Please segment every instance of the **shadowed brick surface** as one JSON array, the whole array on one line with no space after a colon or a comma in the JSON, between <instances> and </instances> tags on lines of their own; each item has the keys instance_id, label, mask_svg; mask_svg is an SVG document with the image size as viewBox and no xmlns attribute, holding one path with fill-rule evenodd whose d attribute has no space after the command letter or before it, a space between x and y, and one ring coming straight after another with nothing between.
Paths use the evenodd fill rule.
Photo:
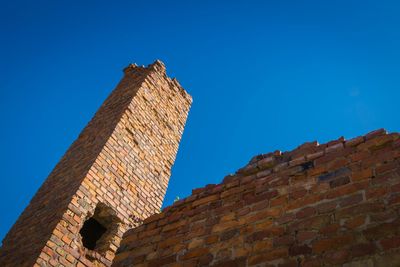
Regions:
<instances>
[{"instance_id":1,"label":"shadowed brick surface","mask_svg":"<svg viewBox=\"0 0 400 267\"><path fill-rule=\"evenodd\" d=\"M396 133L388 134L383 130L378 130L347 141L342 138L319 146L317 142L307 143L290 152L276 152L254 157L249 164L232 175L225 177L222 183L193 190L192 195L175 203L161 212L146 219L142 225L127 232L124 236L112 266L294 266L400 266L400 136Z\"/></svg>"},{"instance_id":2,"label":"shadowed brick surface","mask_svg":"<svg viewBox=\"0 0 400 267\"><path fill-rule=\"evenodd\" d=\"M175 79L171 79L166 76L165 67L159 60L145 68L132 65L125 69L124 77L66 153L59 162L5 238L0 253L0 266L110 266L123 234L126 230L135 226L150 215L159 212L167 187L173 162L175 158L191 102L191 98L182 88ZM95 215L97 220L108 230L96 244L96 250L86 249L82 244L82 238L79 232L86 220Z\"/></svg>"}]
</instances>

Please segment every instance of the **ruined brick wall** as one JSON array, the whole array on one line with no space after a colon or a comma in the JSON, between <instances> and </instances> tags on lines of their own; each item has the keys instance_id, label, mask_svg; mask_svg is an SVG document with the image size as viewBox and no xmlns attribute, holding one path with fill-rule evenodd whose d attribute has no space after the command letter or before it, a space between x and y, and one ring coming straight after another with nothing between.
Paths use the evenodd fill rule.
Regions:
<instances>
[{"instance_id":1,"label":"ruined brick wall","mask_svg":"<svg viewBox=\"0 0 400 267\"><path fill-rule=\"evenodd\" d=\"M77 139L72 145L41 187L5 238L0 253L0 266L109 266L123 234L126 230L135 226L142 220L159 211L166 191L170 175L191 102L191 98L176 81L167 77L164 66L159 60L145 68L132 65L125 69L124 77ZM88 224L90 217L97 228L99 223L105 227L105 233L97 240L95 249L88 246L93 237L92 226ZM82 243L85 235L87 235L86 248ZM86 225L85 232L80 232L84 225Z\"/></svg>"},{"instance_id":2,"label":"ruined brick wall","mask_svg":"<svg viewBox=\"0 0 400 267\"><path fill-rule=\"evenodd\" d=\"M315 142L305 144L290 152L282 153L278 152L257 156L245 167L239 170L235 175L227 176L222 183L194 190L192 195L175 203L159 214L154 215L145 220L144 224L127 232L116 255L113 266L280 266L381 266L400 266L400 137L398 133L388 134L381 129L363 136L346 141L342 138L322 145Z\"/></svg>"}]
</instances>

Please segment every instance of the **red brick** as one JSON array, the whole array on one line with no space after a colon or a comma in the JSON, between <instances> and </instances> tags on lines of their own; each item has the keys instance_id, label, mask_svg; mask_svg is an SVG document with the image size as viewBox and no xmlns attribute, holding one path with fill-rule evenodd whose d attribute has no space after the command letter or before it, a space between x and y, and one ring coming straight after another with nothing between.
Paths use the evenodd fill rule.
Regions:
<instances>
[{"instance_id":1,"label":"red brick","mask_svg":"<svg viewBox=\"0 0 400 267\"><path fill-rule=\"evenodd\" d=\"M245 267L246 265L246 258L240 257L242 258L237 258L232 260L228 260L214 264L211 266L220 267Z\"/></svg>"},{"instance_id":2,"label":"red brick","mask_svg":"<svg viewBox=\"0 0 400 267\"><path fill-rule=\"evenodd\" d=\"M215 195L211 195L203 198L201 198L193 202L193 206L198 206L203 204L212 202L218 200L220 196L216 194Z\"/></svg>"},{"instance_id":3,"label":"red brick","mask_svg":"<svg viewBox=\"0 0 400 267\"><path fill-rule=\"evenodd\" d=\"M380 175L388 172L389 171L395 170L399 167L397 162L389 162L376 167L375 169L375 173L378 175Z\"/></svg>"},{"instance_id":4,"label":"red brick","mask_svg":"<svg viewBox=\"0 0 400 267\"><path fill-rule=\"evenodd\" d=\"M362 160L366 159L370 156L370 152L368 151L358 151L358 152L351 155L350 156L351 161L354 162L358 162Z\"/></svg>"},{"instance_id":5,"label":"red brick","mask_svg":"<svg viewBox=\"0 0 400 267\"><path fill-rule=\"evenodd\" d=\"M296 200L296 199L304 197L307 193L307 190L305 189L301 189L290 193L289 195L289 199L292 200Z\"/></svg>"},{"instance_id":6,"label":"red brick","mask_svg":"<svg viewBox=\"0 0 400 267\"><path fill-rule=\"evenodd\" d=\"M377 203L359 203L359 204L352 207L348 207L337 212L337 218L350 217L354 216L354 214L360 214L372 213L376 213L380 212L384 210L384 208L383 204Z\"/></svg>"},{"instance_id":7,"label":"red brick","mask_svg":"<svg viewBox=\"0 0 400 267\"><path fill-rule=\"evenodd\" d=\"M361 183L356 183L348 184L344 186L337 188L329 192L328 193L326 196L327 199L337 198L342 196L351 194L358 191L362 190L368 187L368 183L364 182L359 182Z\"/></svg>"},{"instance_id":8,"label":"red brick","mask_svg":"<svg viewBox=\"0 0 400 267\"><path fill-rule=\"evenodd\" d=\"M379 242L383 249L386 250L387 250L400 247L400 236L395 236L390 238L384 239Z\"/></svg>"},{"instance_id":9,"label":"red brick","mask_svg":"<svg viewBox=\"0 0 400 267\"><path fill-rule=\"evenodd\" d=\"M362 215L354 218L352 218L346 221L345 226L350 229L353 229L361 226L365 223L366 219L366 216Z\"/></svg>"},{"instance_id":10,"label":"red brick","mask_svg":"<svg viewBox=\"0 0 400 267\"><path fill-rule=\"evenodd\" d=\"M333 251L326 253L325 257L324 258L324 262L330 264L342 264L349 260L350 252L347 250L339 250L337 251Z\"/></svg>"},{"instance_id":11,"label":"red brick","mask_svg":"<svg viewBox=\"0 0 400 267\"><path fill-rule=\"evenodd\" d=\"M180 257L181 260L185 260L194 258L199 257L200 257L209 253L209 249L204 247L198 247L200 248L195 248L187 251L186 253L181 256Z\"/></svg>"},{"instance_id":12,"label":"red brick","mask_svg":"<svg viewBox=\"0 0 400 267\"><path fill-rule=\"evenodd\" d=\"M355 172L352 175L352 180L355 181L359 181L367 179L372 177L373 175L372 170L370 169L363 169L363 170Z\"/></svg>"},{"instance_id":13,"label":"red brick","mask_svg":"<svg viewBox=\"0 0 400 267\"><path fill-rule=\"evenodd\" d=\"M376 130L372 131L365 135L365 139L368 140L375 138L379 136L386 135L387 133L388 132L384 129L383 128Z\"/></svg>"},{"instance_id":14,"label":"red brick","mask_svg":"<svg viewBox=\"0 0 400 267\"><path fill-rule=\"evenodd\" d=\"M283 205L287 203L287 195L282 195L284 196L280 196L275 198L271 200L270 201L270 206L272 207L279 206Z\"/></svg>"},{"instance_id":15,"label":"red brick","mask_svg":"<svg viewBox=\"0 0 400 267\"><path fill-rule=\"evenodd\" d=\"M366 198L368 199L375 198L379 198L383 196L389 192L390 188L384 187L373 187L375 188L370 188L366 190Z\"/></svg>"},{"instance_id":16,"label":"red brick","mask_svg":"<svg viewBox=\"0 0 400 267\"><path fill-rule=\"evenodd\" d=\"M334 170L338 169L347 165L348 163L348 159L344 157L340 157L342 158L337 158L334 160L327 163L327 169Z\"/></svg>"},{"instance_id":17,"label":"red brick","mask_svg":"<svg viewBox=\"0 0 400 267\"><path fill-rule=\"evenodd\" d=\"M396 215L395 211L383 211L375 214L371 214L370 217L371 222L379 222L379 223L387 221L392 221L397 218L397 213Z\"/></svg>"},{"instance_id":18,"label":"red brick","mask_svg":"<svg viewBox=\"0 0 400 267\"><path fill-rule=\"evenodd\" d=\"M294 245L289 248L289 255L292 256L304 255L311 254L312 250L309 246L305 245Z\"/></svg>"},{"instance_id":19,"label":"red brick","mask_svg":"<svg viewBox=\"0 0 400 267\"><path fill-rule=\"evenodd\" d=\"M374 243L361 243L354 245L349 249L350 253L351 251L352 257L361 257L367 255L371 255L375 253L376 249Z\"/></svg>"},{"instance_id":20,"label":"red brick","mask_svg":"<svg viewBox=\"0 0 400 267\"><path fill-rule=\"evenodd\" d=\"M312 215L316 214L316 212L315 208L311 207L306 207L308 208L305 208L301 210L296 213L296 217L297 219L301 219L312 216Z\"/></svg>"},{"instance_id":21,"label":"red brick","mask_svg":"<svg viewBox=\"0 0 400 267\"><path fill-rule=\"evenodd\" d=\"M345 146L348 147L356 146L361 143L364 142L364 137L362 136L361 136L345 141Z\"/></svg>"},{"instance_id":22,"label":"red brick","mask_svg":"<svg viewBox=\"0 0 400 267\"><path fill-rule=\"evenodd\" d=\"M273 226L275 227L270 227L264 230L256 232L251 235L247 238L247 241L250 242L259 240L263 240L265 238L271 238L273 237L282 235L284 233L284 229L285 228L281 227Z\"/></svg>"},{"instance_id":23,"label":"red brick","mask_svg":"<svg viewBox=\"0 0 400 267\"><path fill-rule=\"evenodd\" d=\"M367 239L371 241L374 241L391 236L395 234L400 234L400 224L399 220L396 220L396 221L388 223L383 223L367 229L363 231L363 234L366 238Z\"/></svg>"},{"instance_id":24,"label":"red brick","mask_svg":"<svg viewBox=\"0 0 400 267\"><path fill-rule=\"evenodd\" d=\"M388 202L388 204L391 205L397 204L396 205L400 203L400 194L393 194L389 197Z\"/></svg>"},{"instance_id":25,"label":"red brick","mask_svg":"<svg viewBox=\"0 0 400 267\"><path fill-rule=\"evenodd\" d=\"M279 248L272 250L268 251L268 253L260 254L249 257L248 262L249 265L253 265L261 263L266 262L273 260L282 258L285 259L288 255L288 249L286 248Z\"/></svg>"},{"instance_id":26,"label":"red brick","mask_svg":"<svg viewBox=\"0 0 400 267\"><path fill-rule=\"evenodd\" d=\"M322 215L318 216L312 217L299 221L296 221L288 226L288 230L293 231L308 229L311 230L315 229L316 230L321 228L330 223L331 219L330 216Z\"/></svg>"},{"instance_id":27,"label":"red brick","mask_svg":"<svg viewBox=\"0 0 400 267\"><path fill-rule=\"evenodd\" d=\"M339 202L339 206L341 207L345 207L354 205L361 202L363 200L363 196L362 193L357 193L359 194L356 194L346 197Z\"/></svg>"},{"instance_id":28,"label":"red brick","mask_svg":"<svg viewBox=\"0 0 400 267\"><path fill-rule=\"evenodd\" d=\"M208 265L211 263L214 257L213 256L210 252L209 254L204 255L200 257L199 258L199 264L203 266Z\"/></svg>"},{"instance_id":29,"label":"red brick","mask_svg":"<svg viewBox=\"0 0 400 267\"><path fill-rule=\"evenodd\" d=\"M172 255L167 257L162 258L158 258L153 260L150 260L148 263L149 266L155 266L153 267L161 266L165 265L170 264L176 261L176 255Z\"/></svg>"},{"instance_id":30,"label":"red brick","mask_svg":"<svg viewBox=\"0 0 400 267\"><path fill-rule=\"evenodd\" d=\"M318 235L318 233L317 232L307 231L299 231L296 236L296 238L300 244L301 243L311 240L315 239Z\"/></svg>"},{"instance_id":31,"label":"red brick","mask_svg":"<svg viewBox=\"0 0 400 267\"><path fill-rule=\"evenodd\" d=\"M308 195L300 199L298 199L294 201L290 201L288 205L287 204L287 209L290 210L295 209L319 202L320 201L323 199L323 196L315 194L313 195Z\"/></svg>"},{"instance_id":32,"label":"red brick","mask_svg":"<svg viewBox=\"0 0 400 267\"><path fill-rule=\"evenodd\" d=\"M208 244L212 244L217 242L219 240L219 236L217 235L211 235L213 236L208 236L206 239L206 243Z\"/></svg>"},{"instance_id":33,"label":"red brick","mask_svg":"<svg viewBox=\"0 0 400 267\"><path fill-rule=\"evenodd\" d=\"M353 242L353 236L349 235L343 235L345 236L331 237L333 238L323 239L313 242L312 246L313 252L318 253L323 253L323 252L332 250L340 248L345 246Z\"/></svg>"},{"instance_id":34,"label":"red brick","mask_svg":"<svg viewBox=\"0 0 400 267\"><path fill-rule=\"evenodd\" d=\"M295 214L293 213L289 214L286 214L278 218L277 221L278 224L284 224L292 221L295 220Z\"/></svg>"},{"instance_id":35,"label":"red brick","mask_svg":"<svg viewBox=\"0 0 400 267\"><path fill-rule=\"evenodd\" d=\"M289 235L284 235L286 236L277 237L273 239L273 244L275 247L285 245L289 245L294 244L295 240L293 236Z\"/></svg>"},{"instance_id":36,"label":"red brick","mask_svg":"<svg viewBox=\"0 0 400 267\"><path fill-rule=\"evenodd\" d=\"M120 82L65 154L44 183L4 240L0 257L1 266L34 266L43 251L51 257L40 264L44 266L94 265L84 256L85 250L79 235L83 222L92 216L110 230L104 235L105 246L90 252L92 256L99 257L103 255L100 261L105 266L110 266L115 251L126 230L139 224L146 218L160 210L172 167L191 103L191 98L177 82L167 77L163 63L157 61L147 67L129 66ZM58 230L52 235L54 229Z\"/></svg>"},{"instance_id":37,"label":"red brick","mask_svg":"<svg viewBox=\"0 0 400 267\"><path fill-rule=\"evenodd\" d=\"M334 188L342 186L347 184L350 183L350 177L346 176L345 177L341 177L333 180L329 182L331 188Z\"/></svg>"},{"instance_id":38,"label":"red brick","mask_svg":"<svg viewBox=\"0 0 400 267\"><path fill-rule=\"evenodd\" d=\"M271 239L265 239L267 240L256 241L252 243L252 250L256 253L260 252L264 252L271 249L273 247Z\"/></svg>"},{"instance_id":39,"label":"red brick","mask_svg":"<svg viewBox=\"0 0 400 267\"><path fill-rule=\"evenodd\" d=\"M396 184L391 186L390 189L392 193L395 193L400 192L400 183L398 183Z\"/></svg>"},{"instance_id":40,"label":"red brick","mask_svg":"<svg viewBox=\"0 0 400 267\"><path fill-rule=\"evenodd\" d=\"M331 211L335 210L338 204L338 202L336 201L332 201L328 202L322 203L316 206L317 211L322 214L323 213L331 212Z\"/></svg>"}]
</instances>

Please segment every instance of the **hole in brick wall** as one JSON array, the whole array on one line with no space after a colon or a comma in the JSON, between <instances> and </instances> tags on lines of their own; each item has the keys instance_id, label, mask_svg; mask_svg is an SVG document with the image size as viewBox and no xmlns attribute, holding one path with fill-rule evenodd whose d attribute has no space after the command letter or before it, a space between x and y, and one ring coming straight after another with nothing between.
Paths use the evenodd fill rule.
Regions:
<instances>
[{"instance_id":1,"label":"hole in brick wall","mask_svg":"<svg viewBox=\"0 0 400 267\"><path fill-rule=\"evenodd\" d=\"M303 170L307 170L313 167L314 167L314 165L312 161L307 161L309 162L306 162L300 165L303 167Z\"/></svg>"},{"instance_id":2,"label":"hole in brick wall","mask_svg":"<svg viewBox=\"0 0 400 267\"><path fill-rule=\"evenodd\" d=\"M102 237L107 230L107 228L105 227L95 219L93 218L89 218L84 224L80 232L82 239L83 246L91 250L94 250L96 246L97 241Z\"/></svg>"},{"instance_id":3,"label":"hole in brick wall","mask_svg":"<svg viewBox=\"0 0 400 267\"><path fill-rule=\"evenodd\" d=\"M112 241L117 234L120 221L116 215L115 211L100 202L96 207L93 215L89 216L84 223L80 231L79 231L83 247L93 252L102 254L109 250ZM90 257L90 253L85 256Z\"/></svg>"},{"instance_id":4,"label":"hole in brick wall","mask_svg":"<svg viewBox=\"0 0 400 267\"><path fill-rule=\"evenodd\" d=\"M138 145L139 144L137 140L135 138L135 134L127 127L125 128L128 133L129 133L132 138L132 141L136 144L134 145Z\"/></svg>"}]
</instances>

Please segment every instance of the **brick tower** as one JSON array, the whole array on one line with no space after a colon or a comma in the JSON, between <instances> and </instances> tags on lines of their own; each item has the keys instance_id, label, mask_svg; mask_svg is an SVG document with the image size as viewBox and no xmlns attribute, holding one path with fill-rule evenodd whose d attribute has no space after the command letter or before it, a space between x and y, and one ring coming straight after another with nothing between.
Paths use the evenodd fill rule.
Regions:
<instances>
[{"instance_id":1,"label":"brick tower","mask_svg":"<svg viewBox=\"0 0 400 267\"><path fill-rule=\"evenodd\" d=\"M160 210L167 187L171 171L191 103L191 97L179 84L176 80L167 77L163 62L157 61L147 67L131 65L124 70L124 77L66 153L57 165L4 239L0 254L0 266L110 266L123 234L144 219Z\"/></svg>"}]
</instances>

